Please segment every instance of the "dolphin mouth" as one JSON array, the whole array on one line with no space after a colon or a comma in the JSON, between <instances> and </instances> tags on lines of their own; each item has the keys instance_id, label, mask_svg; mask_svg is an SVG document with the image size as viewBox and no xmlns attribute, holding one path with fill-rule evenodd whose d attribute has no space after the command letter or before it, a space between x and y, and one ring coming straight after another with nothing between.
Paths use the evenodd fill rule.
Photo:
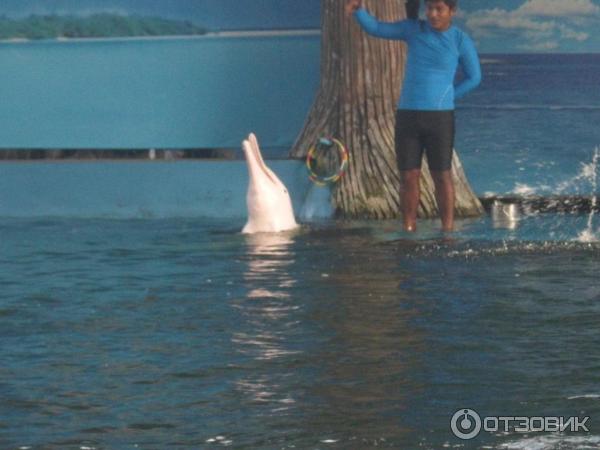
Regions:
<instances>
[{"instance_id":1,"label":"dolphin mouth","mask_svg":"<svg viewBox=\"0 0 600 450\"><path fill-rule=\"evenodd\" d=\"M256 136L254 134L250 134L247 140L243 140L243 149L246 158L251 179L256 179L259 174L266 176L273 184L277 184L277 178L271 170L266 165L262 157Z\"/></svg>"}]
</instances>

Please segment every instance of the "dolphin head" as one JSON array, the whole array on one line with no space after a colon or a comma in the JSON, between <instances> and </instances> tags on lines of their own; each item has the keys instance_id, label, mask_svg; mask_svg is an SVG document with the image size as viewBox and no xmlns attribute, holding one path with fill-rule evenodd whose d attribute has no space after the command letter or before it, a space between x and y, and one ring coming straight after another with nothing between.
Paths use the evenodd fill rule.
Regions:
<instances>
[{"instance_id":1,"label":"dolphin head","mask_svg":"<svg viewBox=\"0 0 600 450\"><path fill-rule=\"evenodd\" d=\"M247 139L243 141L242 146L248 167L249 181L247 195L248 221L242 231L244 233L269 232L278 232L293 229L298 226L295 220L291 199L288 190L278 177L267 167L262 157L255 134L250 134Z\"/></svg>"}]
</instances>

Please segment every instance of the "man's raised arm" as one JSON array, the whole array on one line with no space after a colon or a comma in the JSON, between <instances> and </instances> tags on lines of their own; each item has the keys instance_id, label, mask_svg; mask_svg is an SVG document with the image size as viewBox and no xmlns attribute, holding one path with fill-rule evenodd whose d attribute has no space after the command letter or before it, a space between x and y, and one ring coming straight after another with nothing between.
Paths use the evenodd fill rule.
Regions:
<instances>
[{"instance_id":1,"label":"man's raised arm","mask_svg":"<svg viewBox=\"0 0 600 450\"><path fill-rule=\"evenodd\" d=\"M346 4L346 14L354 16L364 31L373 36L381 38L401 40L406 39L407 27L406 21L388 22L381 22L367 12L364 8L363 0L348 0Z\"/></svg>"}]
</instances>

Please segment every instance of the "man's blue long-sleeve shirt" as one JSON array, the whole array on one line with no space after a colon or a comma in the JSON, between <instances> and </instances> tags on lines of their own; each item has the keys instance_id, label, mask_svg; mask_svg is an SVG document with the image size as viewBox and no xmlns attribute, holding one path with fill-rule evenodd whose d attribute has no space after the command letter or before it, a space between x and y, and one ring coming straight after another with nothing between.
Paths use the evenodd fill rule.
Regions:
<instances>
[{"instance_id":1,"label":"man's blue long-sleeve shirt","mask_svg":"<svg viewBox=\"0 0 600 450\"><path fill-rule=\"evenodd\" d=\"M453 110L455 101L476 87L481 82L481 72L479 60L474 44L466 33L454 26L443 32L433 29L427 21L415 20L404 20L390 23L380 22L363 9L355 11L355 17L363 29L369 34L377 37L405 41L408 46L408 54L402 91L398 104L398 109L419 110ZM455 86L454 81L459 64L465 77Z\"/></svg>"}]
</instances>

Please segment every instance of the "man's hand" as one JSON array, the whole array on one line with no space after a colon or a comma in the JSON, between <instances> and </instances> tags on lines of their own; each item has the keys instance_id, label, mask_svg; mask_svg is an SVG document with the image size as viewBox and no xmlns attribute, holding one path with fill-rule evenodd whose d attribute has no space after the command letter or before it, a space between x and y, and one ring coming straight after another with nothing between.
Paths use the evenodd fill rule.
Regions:
<instances>
[{"instance_id":1,"label":"man's hand","mask_svg":"<svg viewBox=\"0 0 600 450\"><path fill-rule=\"evenodd\" d=\"M348 0L345 7L346 15L350 16L358 9L363 7L363 0Z\"/></svg>"}]
</instances>

